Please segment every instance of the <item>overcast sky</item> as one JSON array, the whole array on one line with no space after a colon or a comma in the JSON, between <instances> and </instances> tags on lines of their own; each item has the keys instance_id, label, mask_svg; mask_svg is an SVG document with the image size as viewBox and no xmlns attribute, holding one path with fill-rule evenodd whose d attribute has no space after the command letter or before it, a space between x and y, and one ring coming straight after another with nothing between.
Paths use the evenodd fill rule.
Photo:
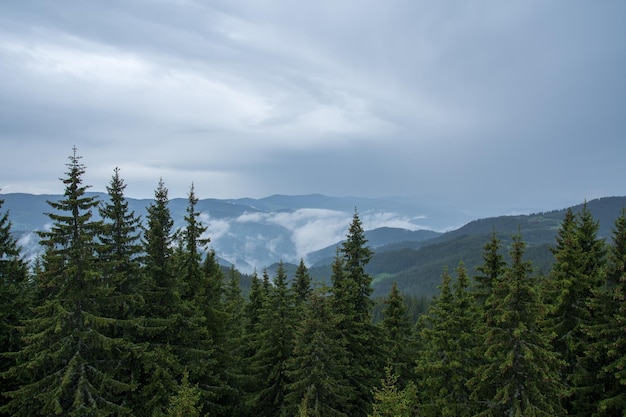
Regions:
<instances>
[{"instance_id":1,"label":"overcast sky","mask_svg":"<svg viewBox=\"0 0 626 417\"><path fill-rule=\"evenodd\" d=\"M0 1L0 186L2 192L61 193L65 166L75 144L87 169L84 182L103 192L116 166L120 167L129 197L152 198L159 178L163 178L171 197L184 197L193 181L198 198L262 197L273 194L324 194L336 196L409 196L428 203L500 211L561 208L601 196L626 195L626 2L622 0L423 1L419 0L213 1L176 0L42 1Z\"/></svg>"}]
</instances>

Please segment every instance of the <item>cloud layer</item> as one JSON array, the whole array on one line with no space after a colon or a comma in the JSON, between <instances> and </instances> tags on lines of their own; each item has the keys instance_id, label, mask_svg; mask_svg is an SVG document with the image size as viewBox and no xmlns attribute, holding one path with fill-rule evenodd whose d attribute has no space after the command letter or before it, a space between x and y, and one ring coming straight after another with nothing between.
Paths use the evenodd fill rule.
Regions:
<instances>
[{"instance_id":1,"label":"cloud layer","mask_svg":"<svg viewBox=\"0 0 626 417\"><path fill-rule=\"evenodd\" d=\"M623 195L626 120L622 114L626 104L626 52L625 3L615 0L600 3L523 1L442 2L402 0L383 2L340 1L299 2L181 1L44 2L27 0L0 4L0 141L4 154L0 177L2 192L60 193L65 160L75 144L88 167L86 182L103 191L116 165L120 167L131 197L149 197L161 176L175 196L183 196L192 181L200 198L260 197L274 193L376 196L409 195L436 204L494 211L531 208L552 209L604 195Z\"/></svg>"}]
</instances>

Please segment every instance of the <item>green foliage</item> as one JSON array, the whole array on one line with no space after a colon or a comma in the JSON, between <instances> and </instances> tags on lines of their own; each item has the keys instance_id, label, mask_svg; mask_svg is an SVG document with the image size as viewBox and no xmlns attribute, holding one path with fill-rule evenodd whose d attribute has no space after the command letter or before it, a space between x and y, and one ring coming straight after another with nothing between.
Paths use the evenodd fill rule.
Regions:
<instances>
[{"instance_id":1,"label":"green foliage","mask_svg":"<svg viewBox=\"0 0 626 417\"><path fill-rule=\"evenodd\" d=\"M356 210L346 239L339 250L333 264L332 285L331 291L333 311L339 318L337 325L345 341L345 345L349 355L350 365L347 369L347 378L351 385L353 391L349 398L349 407L346 412L352 416L366 416L372 405L371 388L375 385L383 366L383 354L381 350L383 338L378 328L372 324L372 310L373 302L370 296L372 292L371 284L372 278L365 271L365 267L372 256L372 251L366 246L367 242L358 214Z\"/></svg>"},{"instance_id":2,"label":"green foliage","mask_svg":"<svg viewBox=\"0 0 626 417\"><path fill-rule=\"evenodd\" d=\"M191 386L189 382L189 375L188 371L185 371L176 395L171 398L171 403L168 409L167 417L197 417L201 416L199 404L201 393L197 386Z\"/></svg>"},{"instance_id":3,"label":"green foliage","mask_svg":"<svg viewBox=\"0 0 626 417\"><path fill-rule=\"evenodd\" d=\"M26 262L22 258L16 239L11 234L11 223L9 219L9 213L5 212L0 217L0 355L3 355L0 367L0 374L4 374L14 362L6 354L19 351L24 346L20 338L19 328L20 322L29 318L32 305L33 290L32 286L28 281L28 275ZM17 389L20 382L0 377L0 393L9 392ZM6 398L0 396L0 408L7 403ZM0 210L4 201L0 199Z\"/></svg>"},{"instance_id":4,"label":"green foliage","mask_svg":"<svg viewBox=\"0 0 626 417\"><path fill-rule=\"evenodd\" d=\"M385 347L388 365L392 367L394 374L398 375L401 387L405 387L413 377L413 364L416 348L412 330L412 324L408 315L408 310L403 298L398 290L397 285L393 285L390 293L384 302L385 306L383 313L382 327L385 339Z\"/></svg>"},{"instance_id":5,"label":"green foliage","mask_svg":"<svg viewBox=\"0 0 626 417\"><path fill-rule=\"evenodd\" d=\"M481 409L477 416L547 416L565 415L559 400L565 391L560 382L559 373L561 364L556 353L551 350L551 336L542 326L545 309L540 296L538 280L531 276L532 269L530 263L523 260L525 246L519 235L513 237L513 245L510 251L511 263L507 268L502 279L494 286L492 296L487 299L484 315L484 344L487 348L483 354L487 362L478 367L473 378L469 381L468 386L473 389L473 398Z\"/></svg>"},{"instance_id":6,"label":"green foliage","mask_svg":"<svg viewBox=\"0 0 626 417\"><path fill-rule=\"evenodd\" d=\"M374 399L373 410L369 417L410 417L414 415L413 410L415 407L415 387L410 385L400 391L397 386L397 381L398 377L392 373L391 367L385 367L385 376L381 381L381 387L374 387Z\"/></svg>"},{"instance_id":7,"label":"green foliage","mask_svg":"<svg viewBox=\"0 0 626 417\"><path fill-rule=\"evenodd\" d=\"M347 406L352 390L346 377L349 364L349 356L338 325L340 318L333 313L330 302L323 288L313 291L304 306L303 317L296 330L293 353L287 364L288 383L284 409L282 415L287 416L297 415L316 416L347 416Z\"/></svg>"},{"instance_id":8,"label":"green foliage","mask_svg":"<svg viewBox=\"0 0 626 417\"><path fill-rule=\"evenodd\" d=\"M98 204L97 198L85 196L86 186L81 184L85 169L75 151L69 158L67 177L62 180L66 188L63 200L49 203L56 212L47 214L52 222L51 230L40 233L45 251L41 273L37 276L40 302L34 310L34 317L25 322L24 333L25 347L12 356L16 363L6 375L21 382L19 388L6 394L10 400L4 410L16 416L56 415L85 416L124 415L131 411L124 404L124 397L136 387L121 371L133 347L132 342L122 336L124 323L110 315L109 300L119 298L119 286L109 284L101 273L96 262L99 246L97 237L103 224L92 220L92 211Z\"/></svg>"},{"instance_id":9,"label":"green foliage","mask_svg":"<svg viewBox=\"0 0 626 417\"><path fill-rule=\"evenodd\" d=\"M468 290L469 282L464 265L461 263L457 269L457 280L453 287L451 276L446 269L443 274L440 295L433 300L428 313L420 324L421 349L417 354L415 371L418 376L418 401L421 414L425 416L472 416L475 410L471 401L467 383L473 374L477 361L474 355L478 344L474 327L477 320L477 312L473 297Z\"/></svg>"}]
</instances>

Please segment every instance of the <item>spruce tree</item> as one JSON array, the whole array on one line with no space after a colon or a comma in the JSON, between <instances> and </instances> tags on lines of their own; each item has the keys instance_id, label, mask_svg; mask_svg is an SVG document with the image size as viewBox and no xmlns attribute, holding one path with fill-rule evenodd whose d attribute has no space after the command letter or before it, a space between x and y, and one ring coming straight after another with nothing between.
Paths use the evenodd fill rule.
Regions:
<instances>
[{"instance_id":1,"label":"spruce tree","mask_svg":"<svg viewBox=\"0 0 626 417\"><path fill-rule=\"evenodd\" d=\"M609 249L605 283L594 292L590 305L593 316L592 322L582 327L589 341L585 347L585 354L582 360L583 368L589 371L584 379L577 381L578 393L582 392L588 401L586 409L595 416L606 416L623 415L626 411L626 394L624 388L626 382L626 322L626 209L622 209L620 216L616 219L613 231L612 241Z\"/></svg>"},{"instance_id":2,"label":"spruce tree","mask_svg":"<svg viewBox=\"0 0 626 417\"><path fill-rule=\"evenodd\" d=\"M297 269L294 278L292 285L292 289L296 299L296 305L301 306L308 298L311 292L311 278L309 274L308 269L305 264L303 259L301 258Z\"/></svg>"},{"instance_id":3,"label":"spruce tree","mask_svg":"<svg viewBox=\"0 0 626 417\"><path fill-rule=\"evenodd\" d=\"M491 294L494 286L502 275L506 267L506 263L501 252L501 243L494 229L491 235L490 241L484 245L482 255L483 263L476 268L479 274L475 275L474 279L477 283L475 291L475 296L479 305L482 306Z\"/></svg>"},{"instance_id":4,"label":"spruce tree","mask_svg":"<svg viewBox=\"0 0 626 417\"><path fill-rule=\"evenodd\" d=\"M279 416L285 405L285 395L287 391L287 380L286 369L293 347L295 322L293 296L287 285L284 267L282 262L280 262L273 285L269 290L269 294L264 303L260 315L260 332L251 368L258 383L256 391L253 396L254 411L257 416Z\"/></svg>"},{"instance_id":5,"label":"spruce tree","mask_svg":"<svg viewBox=\"0 0 626 417\"><path fill-rule=\"evenodd\" d=\"M9 219L9 211L0 215L0 354L2 359L0 367L0 394L17 389L17 382L10 379L2 378L2 374L6 372L13 363L10 356L5 355L11 352L16 352L22 348L23 344L20 337L19 328L22 321L29 318L32 305L33 288L29 281L27 265L21 254L21 249L11 231L12 224ZM7 400L4 396L0 396L0 410ZM5 202L0 198L0 210Z\"/></svg>"},{"instance_id":6,"label":"spruce tree","mask_svg":"<svg viewBox=\"0 0 626 417\"><path fill-rule=\"evenodd\" d=\"M374 397L373 412L367 417L410 417L414 415L415 410L415 386L411 384L403 389L398 389L398 376L392 373L392 368L389 366L385 368L385 376L381 381L381 387L374 387Z\"/></svg>"},{"instance_id":7,"label":"spruce tree","mask_svg":"<svg viewBox=\"0 0 626 417\"><path fill-rule=\"evenodd\" d=\"M371 286L372 278L364 269L374 254L367 245L367 241L361 221L356 210L355 211L346 239L342 244L333 265L332 285L333 307L334 311L341 319L338 326L346 340L346 348L349 354L350 364L347 370L347 377L353 389L349 404L348 414L352 416L366 416L371 409L372 399L372 388L378 383L384 366L383 354L381 348L383 338L379 330L372 323L372 312L373 302L370 297L373 290Z\"/></svg>"},{"instance_id":8,"label":"spruce tree","mask_svg":"<svg viewBox=\"0 0 626 417\"><path fill-rule=\"evenodd\" d=\"M468 289L469 281L464 265L460 262L457 272L456 284L452 284L452 278L446 268L443 273L439 296L433 301L426 316L422 319L420 336L423 349L417 355L415 372L418 376L418 400L421 416L472 416L475 410L470 399L470 392L466 384L472 378L476 362L473 357L477 343L473 325L476 320L476 312L473 298Z\"/></svg>"},{"instance_id":9,"label":"spruce tree","mask_svg":"<svg viewBox=\"0 0 626 417\"><path fill-rule=\"evenodd\" d=\"M100 242L98 254L98 261L103 274L110 285L114 285L118 287L117 299L111 299L112 314L117 316L121 319L131 319L136 318L143 303L143 299L139 290L141 284L140 257L142 252L141 239L141 219L130 209L124 194L126 186L119 173L119 169L115 168L110 184L107 186L108 200L100 205L99 210L100 215L103 220L102 230L99 236Z\"/></svg>"},{"instance_id":10,"label":"spruce tree","mask_svg":"<svg viewBox=\"0 0 626 417\"><path fill-rule=\"evenodd\" d=\"M245 367L244 362L245 350L244 327L244 310L245 302L241 294L240 283L240 274L232 265L228 273L228 277L224 293L224 310L226 315L225 326L225 353L226 379L229 385L232 389L225 401L229 404L228 411L230 416L245 416L245 402L241 400L245 395L244 387L245 379Z\"/></svg>"},{"instance_id":11,"label":"spruce tree","mask_svg":"<svg viewBox=\"0 0 626 417\"><path fill-rule=\"evenodd\" d=\"M142 357L140 388L134 400L136 406L135 413L143 417L165 415L170 403L170 398L178 392L178 377L184 373L174 348L178 341L177 319L180 312L182 303L179 284L175 272L173 244L176 236L173 230L173 222L169 207L168 190L161 178L156 189L154 201L147 207L146 227L143 236L144 260L144 281L142 292L146 303L142 313L145 318L146 330L142 336L142 341L148 346Z\"/></svg>"},{"instance_id":12,"label":"spruce tree","mask_svg":"<svg viewBox=\"0 0 626 417\"><path fill-rule=\"evenodd\" d=\"M256 271L254 271L251 281L251 286L248 299L244 306L242 347L241 357L242 365L244 372L240 386L244 394L242 404L245 411L239 415L255 416L255 395L261 388L262 384L258 379L256 370L252 369L255 355L259 348L261 328L261 315L263 307L267 302L266 299L268 295Z\"/></svg>"},{"instance_id":13,"label":"spruce tree","mask_svg":"<svg viewBox=\"0 0 626 417\"><path fill-rule=\"evenodd\" d=\"M45 287L41 303L35 308L34 317L25 323L25 347L16 354L17 364L8 371L9 376L19 378L21 386L8 394L10 401L5 410L16 416L58 415L85 416L125 415L132 411L123 403L128 393L135 385L116 372L134 347L121 336L120 323L115 317L108 316L108 300L119 296L119 288L109 283L96 262L99 249L98 238L103 223L93 220L93 211L99 203L96 197L86 195L87 186L81 184L85 169L75 151L69 158L67 177L62 179L65 189L64 197L56 202L48 201L55 213L47 213L53 225L49 230L40 232L41 242L44 249L42 273L38 276L40 286Z\"/></svg>"},{"instance_id":14,"label":"spruce tree","mask_svg":"<svg viewBox=\"0 0 626 417\"><path fill-rule=\"evenodd\" d=\"M588 407L593 401L586 394L589 378L593 378L595 371L583 363L585 348L590 342L584 330L593 320L590 305L594 292L600 285L605 256L604 242L597 237L598 226L585 204L577 217L569 209L557 234L556 245L553 250L555 261L546 284L547 300L550 304L549 326L556 336L553 342L553 349L560 354L565 363L562 373L562 380L567 388L567 395L564 399L564 404L568 414L586 416L590 411Z\"/></svg>"},{"instance_id":15,"label":"spruce tree","mask_svg":"<svg viewBox=\"0 0 626 417\"><path fill-rule=\"evenodd\" d=\"M412 331L412 326L407 313L407 307L395 281L384 303L382 326L385 339L386 354L388 365L392 367L393 374L397 376L397 382L401 388L405 387L409 381L413 379L413 363L415 355L415 343Z\"/></svg>"},{"instance_id":16,"label":"spruce tree","mask_svg":"<svg viewBox=\"0 0 626 417\"><path fill-rule=\"evenodd\" d=\"M215 279L221 281L221 272L213 255L203 262L203 253L210 240L203 236L207 229L199 219L200 214L196 209L198 200L192 183L188 196L188 204L184 218L184 227L177 233L181 242L175 261L180 299L180 306L177 313L173 316L176 320L175 327L169 330L176 335L176 341L171 343L184 373L188 371L190 383L197 384L202 394L200 407L206 414L219 415L223 412L225 405L220 403L220 399L226 390L224 370L222 366L224 360L223 345L216 346L216 340L223 344L225 316L221 309L221 295L215 287ZM219 273L219 279L213 275Z\"/></svg>"},{"instance_id":17,"label":"spruce tree","mask_svg":"<svg viewBox=\"0 0 626 417\"><path fill-rule=\"evenodd\" d=\"M561 364L556 353L551 349L551 335L542 327L545 308L540 297L537 279L531 276L532 266L530 262L523 260L525 245L519 235L513 237L512 247L510 252L511 263L507 268L503 277L493 289L493 296L488 300L485 312L485 320L486 330L484 342L487 347L485 354L486 363L478 368L474 377L469 382L469 387L473 389L473 397L482 410L476 416L556 416L565 414L560 403L560 397L563 393L563 386L560 382L559 371Z\"/></svg>"},{"instance_id":18,"label":"spruce tree","mask_svg":"<svg viewBox=\"0 0 626 417\"><path fill-rule=\"evenodd\" d=\"M287 361L287 373L289 380L285 397L285 405L282 415L287 416L301 415L306 416L332 416L343 417L350 416L347 412L347 404L353 390L346 377L349 364L349 356L339 326L339 318L332 310L330 302L323 288L313 291L304 305L303 317L297 327L294 343L293 356Z\"/></svg>"}]
</instances>

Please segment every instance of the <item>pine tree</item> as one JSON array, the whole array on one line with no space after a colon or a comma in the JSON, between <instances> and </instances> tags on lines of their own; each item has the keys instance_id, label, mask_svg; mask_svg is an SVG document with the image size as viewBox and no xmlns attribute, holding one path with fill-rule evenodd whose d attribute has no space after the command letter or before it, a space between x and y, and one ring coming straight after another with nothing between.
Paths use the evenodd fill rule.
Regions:
<instances>
[{"instance_id":1,"label":"pine tree","mask_svg":"<svg viewBox=\"0 0 626 417\"><path fill-rule=\"evenodd\" d=\"M147 207L146 227L143 237L145 282L141 291L146 302L142 313L145 318L145 330L142 340L148 346L142 357L140 388L133 401L136 415L143 417L165 415L170 403L170 398L178 392L178 376L184 372L173 346L178 343L178 332L176 321L180 313L182 301L180 295L180 290L175 273L173 242L177 236L173 231L173 222L169 208L168 190L161 178L156 189L154 201Z\"/></svg>"},{"instance_id":2,"label":"pine tree","mask_svg":"<svg viewBox=\"0 0 626 417\"><path fill-rule=\"evenodd\" d=\"M412 332L412 326L407 313L407 307L395 281L388 296L384 301L385 306L383 310L383 316L382 325L385 338L386 353L388 364L392 367L394 375L397 375L397 379L400 387L405 387L409 381L413 379L413 363L415 355L415 345Z\"/></svg>"},{"instance_id":3,"label":"pine tree","mask_svg":"<svg viewBox=\"0 0 626 417\"><path fill-rule=\"evenodd\" d=\"M122 319L131 319L137 316L138 310L143 303L143 299L139 291L141 283L141 277L139 257L142 252L141 239L141 218L130 210L124 194L126 185L119 174L119 169L115 168L113 176L107 188L109 200L99 207L100 215L104 222L99 237L101 245L99 245L98 260L100 267L109 285L114 285L118 287L117 299L111 299L112 314Z\"/></svg>"},{"instance_id":4,"label":"pine tree","mask_svg":"<svg viewBox=\"0 0 626 417\"><path fill-rule=\"evenodd\" d=\"M220 403L220 399L228 389L225 384L223 343L225 315L221 307L221 272L214 256L210 256L203 262L203 253L210 240L204 237L207 227L201 224L200 214L196 209L198 200L192 183L188 196L188 204L184 218L184 226L177 234L181 240L175 261L181 301L177 314L175 325L170 331L176 335L176 340L172 345L184 371L189 373L190 382L198 385L202 393L201 408L204 412L217 416L222 412L225 405ZM220 287L216 288L215 281L220 282Z\"/></svg>"},{"instance_id":5,"label":"pine tree","mask_svg":"<svg viewBox=\"0 0 626 417\"><path fill-rule=\"evenodd\" d=\"M609 248L606 278L604 284L594 291L590 306L593 316L592 322L582 327L589 341L585 347L585 354L582 359L583 367L590 371L577 387L588 401L587 408L594 416L607 416L623 415L626 411L626 394L624 390L626 383L626 330L626 209L622 209L621 214L616 220L613 230L612 243Z\"/></svg>"},{"instance_id":6,"label":"pine tree","mask_svg":"<svg viewBox=\"0 0 626 417\"><path fill-rule=\"evenodd\" d=\"M225 323L226 327L225 332L225 352L226 378L228 385L233 388L225 400L228 405L228 415L235 416L241 416L245 415L245 404L242 400L245 395L244 387L245 379L245 367L244 363L245 349L244 326L244 310L245 302L241 294L240 283L240 275L233 265L229 270L228 277L224 294L224 306L226 317Z\"/></svg>"},{"instance_id":7,"label":"pine tree","mask_svg":"<svg viewBox=\"0 0 626 417\"><path fill-rule=\"evenodd\" d=\"M196 386L192 386L189 382L189 374L186 370L183 375L179 389L176 395L172 397L170 406L168 410L168 417L197 417L201 416L199 402L200 404L201 390Z\"/></svg>"},{"instance_id":8,"label":"pine tree","mask_svg":"<svg viewBox=\"0 0 626 417\"><path fill-rule=\"evenodd\" d=\"M483 262L480 266L476 268L479 273L474 278L477 283L477 287L475 290L475 296L479 305L482 306L491 294L494 286L502 275L506 267L506 263L503 256L500 252L501 246L500 239L498 239L495 231L493 231L489 242L484 245L482 254Z\"/></svg>"},{"instance_id":9,"label":"pine tree","mask_svg":"<svg viewBox=\"0 0 626 417\"><path fill-rule=\"evenodd\" d=\"M306 416L348 416L346 405L353 390L346 379L349 357L345 345L345 340L341 335L339 328L339 318L333 313L329 299L324 293L324 288L313 291L304 305L303 317L297 327L294 343L293 355L287 362L287 374L289 379L283 412L283 416L301 415Z\"/></svg>"},{"instance_id":10,"label":"pine tree","mask_svg":"<svg viewBox=\"0 0 626 417\"><path fill-rule=\"evenodd\" d=\"M410 417L414 415L415 391L415 386L411 384L400 390L397 386L398 375L393 374L390 366L385 368L385 376L381 381L381 387L374 387L374 401L372 414L368 415L370 417Z\"/></svg>"},{"instance_id":11,"label":"pine tree","mask_svg":"<svg viewBox=\"0 0 626 417\"><path fill-rule=\"evenodd\" d=\"M305 264L303 259L301 258L298 268L297 268L292 286L292 289L296 299L296 305L301 306L308 298L312 290L311 287L311 278L309 274L308 269Z\"/></svg>"},{"instance_id":12,"label":"pine tree","mask_svg":"<svg viewBox=\"0 0 626 417\"><path fill-rule=\"evenodd\" d=\"M469 381L469 386L474 392L473 396L482 409L476 416L554 416L566 414L559 404L563 389L559 376L560 361L551 348L551 337L542 326L545 308L538 292L539 286L536 279L531 276L532 266L529 262L523 260L525 245L518 234L513 237L513 244L510 252L511 262L503 277L494 288L493 296L488 300L486 314L486 332L484 342L488 347L485 352L486 363L477 369L475 377Z\"/></svg>"},{"instance_id":13,"label":"pine tree","mask_svg":"<svg viewBox=\"0 0 626 417\"><path fill-rule=\"evenodd\" d=\"M11 231L12 224L9 219L9 212L7 211L0 216L0 354L2 359L0 367L0 393L8 392L17 389L16 382L9 379L4 379L1 374L5 373L13 363L10 358L2 355L11 352L17 352L23 347L18 328L21 322L29 318L32 305L32 296L33 289L29 282L27 265L21 254L21 249ZM7 403L3 395L0 399L0 409ZM0 198L0 210L5 202Z\"/></svg>"},{"instance_id":14,"label":"pine tree","mask_svg":"<svg viewBox=\"0 0 626 417\"><path fill-rule=\"evenodd\" d=\"M261 315L263 307L267 302L268 293L255 270L251 279L251 286L247 302L244 307L242 347L242 365L244 372L241 383L241 388L244 393L242 406L246 410L239 415L255 416L255 395L261 388L262 384L257 377L257 371L252 369L255 355L259 348L260 338L260 334L262 330L261 321Z\"/></svg>"},{"instance_id":15,"label":"pine tree","mask_svg":"<svg viewBox=\"0 0 626 417\"><path fill-rule=\"evenodd\" d=\"M423 319L421 335L422 350L417 356L415 372L418 376L418 399L421 416L444 416L453 417L472 416L475 410L470 399L470 392L466 384L472 377L476 363L474 356L475 348L478 343L475 339L474 324L477 315L473 298L468 289L469 281L464 265L460 262L457 272L457 281L452 285L452 278L447 269L443 272L439 295L431 304L428 314Z\"/></svg>"},{"instance_id":16,"label":"pine tree","mask_svg":"<svg viewBox=\"0 0 626 417\"><path fill-rule=\"evenodd\" d=\"M7 394L11 400L5 409L16 416L56 415L81 416L128 415L131 410L122 403L129 391L134 389L132 382L123 380L116 371L129 355L132 346L124 339L117 336L122 333L119 321L106 315L108 299L118 297L119 288L108 283L96 264L98 249L98 236L103 224L92 219L93 211L98 204L97 197L85 195L87 187L81 183L85 169L75 151L69 158L67 177L62 180L66 188L63 199L48 204L57 212L47 214L52 223L51 230L40 232L44 249L43 270L39 277L39 285L44 287L42 303L35 308L35 317L25 323L25 347L16 354L17 365L9 370L9 376L16 377L22 382L20 388Z\"/></svg>"},{"instance_id":17,"label":"pine tree","mask_svg":"<svg viewBox=\"0 0 626 417\"><path fill-rule=\"evenodd\" d=\"M372 290L371 284L372 280L371 276L365 272L365 268L374 253L366 246L367 242L360 218L356 210L345 241L342 243L333 266L332 287L333 305L334 313L342 318L338 325L346 342L346 348L349 354L350 364L347 370L347 377L354 390L350 398L348 414L352 416L366 416L371 409L372 399L371 389L377 384L383 368L382 335L379 330L372 324L372 312L373 302L370 297Z\"/></svg>"},{"instance_id":18,"label":"pine tree","mask_svg":"<svg viewBox=\"0 0 626 417\"><path fill-rule=\"evenodd\" d=\"M597 237L598 226L585 203L577 218L569 209L558 232L556 245L553 250L555 261L547 283L547 299L551 306L549 317L550 328L556 335L553 344L553 349L560 354L565 363L561 380L566 384L568 392L564 402L567 412L573 415L587 415L590 411L588 407L593 402L586 394L588 382L595 370L585 368L582 360L586 345L590 342L583 329L592 322L592 313L590 306L594 291L600 286L605 254L604 242Z\"/></svg>"},{"instance_id":19,"label":"pine tree","mask_svg":"<svg viewBox=\"0 0 626 417\"><path fill-rule=\"evenodd\" d=\"M253 397L254 408L256 416L278 416L285 404L285 395L287 391L287 382L286 367L293 348L295 321L294 313L293 296L287 286L285 269L282 262L280 262L274 282L274 286L271 288L260 313L260 331L257 348L253 359L251 368L255 374L255 379L259 382L258 389Z\"/></svg>"}]
</instances>

